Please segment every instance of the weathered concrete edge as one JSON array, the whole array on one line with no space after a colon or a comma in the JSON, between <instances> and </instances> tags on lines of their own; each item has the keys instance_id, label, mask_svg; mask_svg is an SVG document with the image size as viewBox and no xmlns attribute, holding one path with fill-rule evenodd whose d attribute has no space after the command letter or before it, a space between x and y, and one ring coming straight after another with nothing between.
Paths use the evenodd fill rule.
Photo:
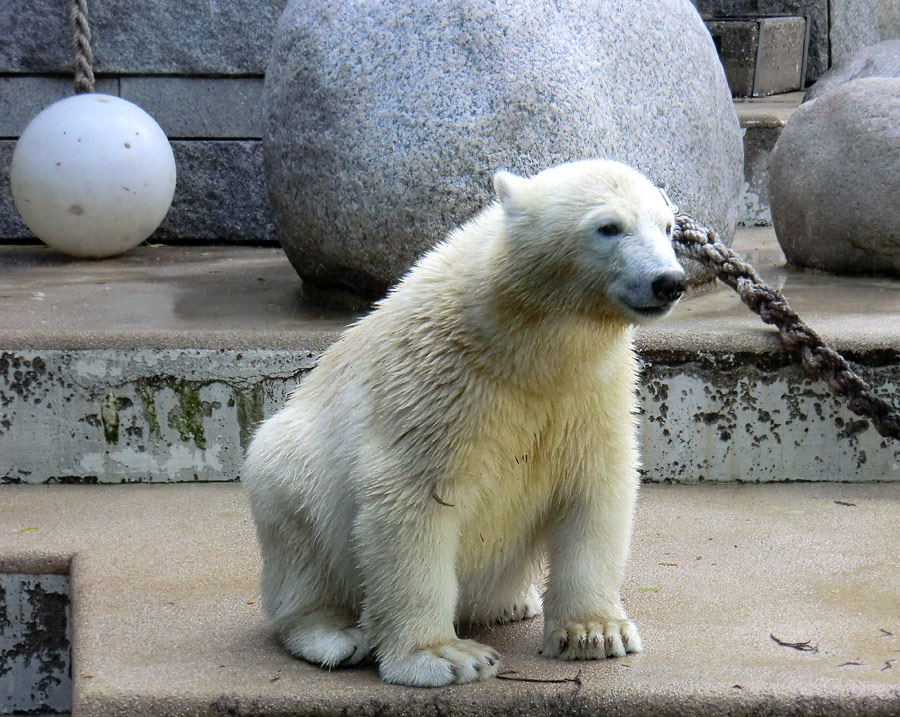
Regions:
<instances>
[{"instance_id":1,"label":"weathered concrete edge","mask_svg":"<svg viewBox=\"0 0 900 717\"><path fill-rule=\"evenodd\" d=\"M769 693L746 693L739 691L689 694L677 693L623 694L612 688L606 696L581 692L577 684L555 685L534 685L525 690L507 691L488 701L464 694L461 687L414 690L398 688L399 699L348 700L346 694L304 706L300 713L293 700L244 698L226 694L192 695L179 698L163 698L145 694L100 696L78 700L75 713L103 717L136 717L170 715L191 715L195 717L214 717L224 714L242 716L291 717L300 714L330 717L406 716L429 717L476 717L487 714L504 715L551 715L563 717L594 717L601 715L680 717L687 715L722 715L755 717L759 715L865 715L873 717L893 717L897 712L897 697L881 695L837 695L805 694L774 689Z\"/></svg>"},{"instance_id":2,"label":"weathered concrete edge","mask_svg":"<svg viewBox=\"0 0 900 717\"><path fill-rule=\"evenodd\" d=\"M237 350L322 352L340 337L342 329L311 331L291 330L241 331L192 331L140 330L124 332L112 331L0 331L0 351L43 350L59 350L63 351L156 349L163 350ZM739 360L764 359L767 364L786 365L797 361L782 345L775 330L760 323L758 329L748 330L738 326L733 331L702 330L702 321L673 331L664 326L643 328L636 331L635 348L639 354L649 360L675 364L715 357ZM890 337L869 335L864 330L850 336L838 325L831 329L826 321L817 330L820 336L849 360L868 366L878 366L900 362L900 333Z\"/></svg>"},{"instance_id":3,"label":"weathered concrete edge","mask_svg":"<svg viewBox=\"0 0 900 717\"><path fill-rule=\"evenodd\" d=\"M314 365L316 354L311 351L267 352L208 350L182 350L137 349L131 350L29 350L0 352L0 404L5 409L0 424L0 482L59 483L230 481L238 477L243 455L255 425L282 404L303 373Z\"/></svg>"},{"instance_id":4,"label":"weathered concrete edge","mask_svg":"<svg viewBox=\"0 0 900 717\"><path fill-rule=\"evenodd\" d=\"M69 575L74 555L72 552L41 552L19 553L6 553L0 552L0 573L39 574ZM23 526L24 530L30 526Z\"/></svg>"},{"instance_id":5,"label":"weathered concrete edge","mask_svg":"<svg viewBox=\"0 0 900 717\"><path fill-rule=\"evenodd\" d=\"M165 330L137 330L125 332L101 331L92 332L68 331L20 331L0 332L0 351L43 350L77 351L90 350L121 350L126 351L138 349L173 350L258 350L312 352L321 353L339 338L341 330L303 331L214 331L176 332Z\"/></svg>"},{"instance_id":6,"label":"weathered concrete edge","mask_svg":"<svg viewBox=\"0 0 900 717\"><path fill-rule=\"evenodd\" d=\"M320 352L294 348L283 350L164 349L92 350L29 349L0 352L0 368L5 376L0 391L5 416L0 425L0 482L63 483L232 481L239 477L244 450L257 423L278 409L305 373L313 367ZM762 482L792 480L864 481L900 481L900 449L873 432L868 422L854 417L822 382L809 380L784 352L771 355L646 352L641 356L643 373L639 388L644 479L653 482ZM864 371L878 393L891 401L900 385L900 363L895 354L878 354L879 362Z\"/></svg>"}]
</instances>

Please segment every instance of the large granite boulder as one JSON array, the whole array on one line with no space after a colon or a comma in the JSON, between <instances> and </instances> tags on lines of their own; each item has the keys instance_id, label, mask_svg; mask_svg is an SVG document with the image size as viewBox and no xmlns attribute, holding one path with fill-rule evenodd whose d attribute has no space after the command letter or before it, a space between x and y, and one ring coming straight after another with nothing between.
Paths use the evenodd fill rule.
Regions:
<instances>
[{"instance_id":1,"label":"large granite boulder","mask_svg":"<svg viewBox=\"0 0 900 717\"><path fill-rule=\"evenodd\" d=\"M664 187L675 202L731 241L742 184L742 150L740 130L725 78L710 36L689 0L594 0L553 3L530 0L289 0L278 25L266 80L264 154L272 208L283 247L309 289L343 291L370 299L384 293L424 251L492 200L490 177L498 167L527 175L568 160L605 156L630 163Z\"/></svg>"},{"instance_id":2,"label":"large granite boulder","mask_svg":"<svg viewBox=\"0 0 900 717\"><path fill-rule=\"evenodd\" d=\"M819 5L827 5L829 18L828 38L830 43L830 55L832 63L838 63L862 48L887 40L900 37L900 3L896 0L830 0L826 3L822 0L818 0Z\"/></svg>"},{"instance_id":3,"label":"large granite boulder","mask_svg":"<svg viewBox=\"0 0 900 717\"><path fill-rule=\"evenodd\" d=\"M900 276L900 100L900 78L866 78L849 82L798 108L785 127L772 153L769 188L773 222L779 242L788 260L795 265L842 273L873 273Z\"/></svg>"},{"instance_id":4,"label":"large granite boulder","mask_svg":"<svg viewBox=\"0 0 900 717\"><path fill-rule=\"evenodd\" d=\"M818 98L827 92L855 79L875 77L900 78L900 38L878 43L858 50L848 57L837 63L806 91L803 102Z\"/></svg>"}]
</instances>

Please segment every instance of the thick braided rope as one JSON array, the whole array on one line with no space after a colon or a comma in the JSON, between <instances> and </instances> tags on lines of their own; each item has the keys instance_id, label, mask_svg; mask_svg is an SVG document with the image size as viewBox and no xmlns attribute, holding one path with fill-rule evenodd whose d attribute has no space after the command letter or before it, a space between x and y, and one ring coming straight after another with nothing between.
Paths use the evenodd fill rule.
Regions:
<instances>
[{"instance_id":1,"label":"thick braided rope","mask_svg":"<svg viewBox=\"0 0 900 717\"><path fill-rule=\"evenodd\" d=\"M782 294L765 284L751 265L717 239L715 232L699 225L688 215L680 212L676 214L675 246L678 253L696 260L713 270L717 277L737 292L744 303L767 323L776 326L784 347L800 354L803 366L812 377L824 380L835 394L848 399L850 409L855 413L870 419L878 432L885 437L900 438L900 417L888 403L878 397L861 377L853 371L847 361L835 351L789 307Z\"/></svg>"},{"instance_id":2,"label":"thick braided rope","mask_svg":"<svg viewBox=\"0 0 900 717\"><path fill-rule=\"evenodd\" d=\"M94 92L95 82L93 71L93 57L90 45L91 34L87 20L87 13L86 0L69 0L69 20L73 35L73 46L75 73L75 94Z\"/></svg>"}]
</instances>

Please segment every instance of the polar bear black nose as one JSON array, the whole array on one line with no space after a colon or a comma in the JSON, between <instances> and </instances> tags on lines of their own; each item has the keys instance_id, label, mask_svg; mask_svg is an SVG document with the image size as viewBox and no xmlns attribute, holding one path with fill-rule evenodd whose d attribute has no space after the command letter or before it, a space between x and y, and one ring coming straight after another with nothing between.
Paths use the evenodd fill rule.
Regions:
<instances>
[{"instance_id":1,"label":"polar bear black nose","mask_svg":"<svg viewBox=\"0 0 900 717\"><path fill-rule=\"evenodd\" d=\"M666 302L673 302L682 296L685 290L685 274L681 271L669 271L659 275L652 281L652 290L656 298Z\"/></svg>"}]
</instances>

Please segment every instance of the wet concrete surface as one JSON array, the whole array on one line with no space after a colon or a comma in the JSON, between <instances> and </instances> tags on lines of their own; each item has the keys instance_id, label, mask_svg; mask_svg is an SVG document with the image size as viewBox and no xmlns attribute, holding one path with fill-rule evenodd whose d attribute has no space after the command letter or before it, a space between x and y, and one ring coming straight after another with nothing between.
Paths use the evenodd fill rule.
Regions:
<instances>
[{"instance_id":1,"label":"wet concrete surface","mask_svg":"<svg viewBox=\"0 0 900 717\"><path fill-rule=\"evenodd\" d=\"M302 297L300 280L281 249L261 247L199 247L143 246L121 257L87 261L66 257L44 246L0 246L0 299L5 307L0 316L0 344L11 349L26 345L47 348L134 347L138 346L203 347L295 346L299 334L315 343L314 336L328 342L355 317L352 313L326 310L311 304Z\"/></svg>"},{"instance_id":2,"label":"wet concrete surface","mask_svg":"<svg viewBox=\"0 0 900 717\"><path fill-rule=\"evenodd\" d=\"M734 103L741 126L746 129L758 127L771 128L783 127L793 112L802 102L804 92L797 91L764 97L752 98L735 98Z\"/></svg>"},{"instance_id":3,"label":"wet concrete surface","mask_svg":"<svg viewBox=\"0 0 900 717\"><path fill-rule=\"evenodd\" d=\"M0 246L0 346L7 348L107 348L147 346L174 348L323 348L357 315L350 311L321 309L304 299L299 278L280 249L252 247L193 247L143 246L122 257L98 261L73 260L41 246ZM733 245L776 288L781 289L794 309L828 340L846 350L900 349L900 280L863 277L840 277L788 268L770 227L740 229ZM684 300L668 320L639 330L638 347L702 350L771 352L779 347L773 330L748 311L730 289L720 285L717 290Z\"/></svg>"}]
</instances>

